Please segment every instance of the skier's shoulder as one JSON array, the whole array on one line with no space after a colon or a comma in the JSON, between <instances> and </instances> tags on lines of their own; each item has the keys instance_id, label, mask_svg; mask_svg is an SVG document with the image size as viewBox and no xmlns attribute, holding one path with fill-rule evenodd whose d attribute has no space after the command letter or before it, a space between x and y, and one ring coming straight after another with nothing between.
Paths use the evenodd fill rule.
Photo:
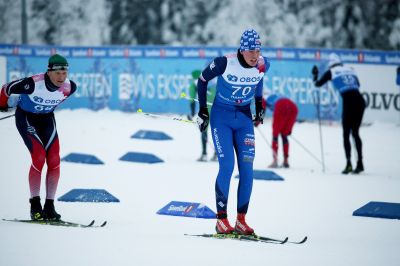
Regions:
<instances>
[{"instance_id":1,"label":"skier's shoulder","mask_svg":"<svg viewBox=\"0 0 400 266\"><path fill-rule=\"evenodd\" d=\"M209 64L207 68L206 67L202 73L203 80L204 79L208 81L215 77L221 75L225 72L227 64L227 59L225 56L221 56L219 57L215 57L211 63Z\"/></svg>"},{"instance_id":2,"label":"skier's shoulder","mask_svg":"<svg viewBox=\"0 0 400 266\"><path fill-rule=\"evenodd\" d=\"M230 55L223 55L225 56L221 56L214 58L213 62L214 62L216 67L221 70L226 68L228 60L229 57L230 59Z\"/></svg>"}]
</instances>

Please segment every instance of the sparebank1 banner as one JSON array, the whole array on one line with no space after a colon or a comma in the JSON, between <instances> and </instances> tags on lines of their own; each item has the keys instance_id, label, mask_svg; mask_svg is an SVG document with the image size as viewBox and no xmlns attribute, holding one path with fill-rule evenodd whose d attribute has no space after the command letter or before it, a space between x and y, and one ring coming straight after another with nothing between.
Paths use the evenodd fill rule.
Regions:
<instances>
[{"instance_id":1,"label":"sparebank1 banner","mask_svg":"<svg viewBox=\"0 0 400 266\"><path fill-rule=\"evenodd\" d=\"M74 95L59 107L64 108L89 108L95 110L106 108L135 112L140 108L145 112L186 114L190 112L189 101L181 98L182 92L190 96L189 89L192 80L192 71L201 70L217 56L235 52L237 48L163 47L140 46L130 47L63 47L0 45L0 54L6 58L7 69L6 82L46 71L48 57L57 52L67 58L70 64L69 78L77 83L78 89ZM315 88L311 79L311 67L316 64L322 74L325 69L328 56L332 50L269 48L262 54L271 60L271 66L264 80L264 95L276 92L291 98L299 107L299 120L312 120L320 118L326 120L339 120L341 116L341 96L329 83L321 88ZM400 121L400 91L396 82L396 69L400 62L400 53L347 50L333 50L340 55L344 62L354 67L359 75L362 93L367 105L364 121L387 121L396 122ZM215 86L215 81L211 81L211 86Z\"/></svg>"}]
</instances>

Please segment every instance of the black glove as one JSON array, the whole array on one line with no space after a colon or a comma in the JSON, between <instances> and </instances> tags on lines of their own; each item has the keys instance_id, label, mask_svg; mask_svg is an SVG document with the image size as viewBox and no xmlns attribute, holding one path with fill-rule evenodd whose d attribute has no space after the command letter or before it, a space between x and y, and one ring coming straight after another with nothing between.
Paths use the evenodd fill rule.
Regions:
<instances>
[{"instance_id":1,"label":"black glove","mask_svg":"<svg viewBox=\"0 0 400 266\"><path fill-rule=\"evenodd\" d=\"M209 124L209 115L208 108L206 107L200 107L200 109L198 113L197 122L198 125L201 132L205 131L207 128Z\"/></svg>"},{"instance_id":2,"label":"black glove","mask_svg":"<svg viewBox=\"0 0 400 266\"><path fill-rule=\"evenodd\" d=\"M314 65L312 69L313 81L314 79L314 81L318 79L318 75L319 71L316 65Z\"/></svg>"},{"instance_id":3,"label":"black glove","mask_svg":"<svg viewBox=\"0 0 400 266\"><path fill-rule=\"evenodd\" d=\"M265 110L262 105L262 101L256 101L255 103L256 111L256 115L253 121L255 126L258 126L260 123L263 124L264 114L265 114Z\"/></svg>"},{"instance_id":4,"label":"black glove","mask_svg":"<svg viewBox=\"0 0 400 266\"><path fill-rule=\"evenodd\" d=\"M7 112L9 107L7 105L5 106L0 106L0 112Z\"/></svg>"}]
</instances>

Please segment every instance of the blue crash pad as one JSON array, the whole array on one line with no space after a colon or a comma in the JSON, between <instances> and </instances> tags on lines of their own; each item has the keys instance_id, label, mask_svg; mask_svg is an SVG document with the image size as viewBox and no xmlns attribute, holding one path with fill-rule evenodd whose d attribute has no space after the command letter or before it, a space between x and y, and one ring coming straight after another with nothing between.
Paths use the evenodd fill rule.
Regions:
<instances>
[{"instance_id":1,"label":"blue crash pad","mask_svg":"<svg viewBox=\"0 0 400 266\"><path fill-rule=\"evenodd\" d=\"M131 162L148 163L150 164L155 163L159 163L163 162L163 160L152 154L135 152L129 152L127 153L119 159L119 160Z\"/></svg>"},{"instance_id":2,"label":"blue crash pad","mask_svg":"<svg viewBox=\"0 0 400 266\"><path fill-rule=\"evenodd\" d=\"M215 219L216 217L216 213L214 212L209 208L205 205L200 203L185 202L175 201L171 201L171 202L157 212L157 214L164 215L179 216L197 218L211 219Z\"/></svg>"},{"instance_id":3,"label":"blue crash pad","mask_svg":"<svg viewBox=\"0 0 400 266\"><path fill-rule=\"evenodd\" d=\"M71 153L63 158L62 157L62 161L72 162L76 163L93 164L105 164L95 156L94 155L77 153Z\"/></svg>"},{"instance_id":4,"label":"blue crash pad","mask_svg":"<svg viewBox=\"0 0 400 266\"><path fill-rule=\"evenodd\" d=\"M285 179L283 178L274 172L273 171L265 170L254 170L253 173L253 178L259 180L263 180L278 181L282 181ZM239 178L239 175L237 175L236 178Z\"/></svg>"},{"instance_id":5,"label":"blue crash pad","mask_svg":"<svg viewBox=\"0 0 400 266\"><path fill-rule=\"evenodd\" d=\"M353 216L357 216L374 217L379 218L396 219L400 219L400 203L378 202L372 201L353 212Z\"/></svg>"},{"instance_id":6,"label":"blue crash pad","mask_svg":"<svg viewBox=\"0 0 400 266\"><path fill-rule=\"evenodd\" d=\"M58 201L73 202L120 202L118 198L115 197L105 190L103 189L72 189L72 190L62 196L58 198Z\"/></svg>"},{"instance_id":7,"label":"blue crash pad","mask_svg":"<svg viewBox=\"0 0 400 266\"><path fill-rule=\"evenodd\" d=\"M172 137L163 132L157 131L144 130L140 130L130 137L132 138L142 139L157 140L172 140Z\"/></svg>"}]
</instances>

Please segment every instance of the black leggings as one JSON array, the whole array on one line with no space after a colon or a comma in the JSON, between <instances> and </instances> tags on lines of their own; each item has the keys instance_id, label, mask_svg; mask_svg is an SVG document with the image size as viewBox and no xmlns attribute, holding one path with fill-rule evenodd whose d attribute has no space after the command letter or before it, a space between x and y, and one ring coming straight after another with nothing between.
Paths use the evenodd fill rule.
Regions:
<instances>
[{"instance_id":1,"label":"black leggings","mask_svg":"<svg viewBox=\"0 0 400 266\"><path fill-rule=\"evenodd\" d=\"M358 90L351 90L342 94L343 104L342 121L344 146L346 159L349 163L351 159L351 150L350 135L351 133L354 139L358 157L358 161L362 161L362 143L361 139L359 135L359 129L361 125L364 112L365 108L365 102L362 96Z\"/></svg>"}]
</instances>

